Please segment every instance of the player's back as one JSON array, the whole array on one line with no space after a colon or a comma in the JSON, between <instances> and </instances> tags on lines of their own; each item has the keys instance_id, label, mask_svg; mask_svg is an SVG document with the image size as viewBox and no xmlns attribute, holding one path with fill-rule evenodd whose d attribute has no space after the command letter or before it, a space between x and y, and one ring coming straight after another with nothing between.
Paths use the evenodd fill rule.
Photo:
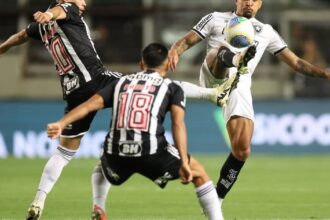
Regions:
<instances>
[{"instance_id":1,"label":"player's back","mask_svg":"<svg viewBox=\"0 0 330 220\"><path fill-rule=\"evenodd\" d=\"M160 76L157 72L148 71L146 72L141 72L122 77L118 82L114 90L113 113L112 115L111 130L107 138L108 143L108 153L112 154L116 154L124 156L137 156L153 154L163 149L168 145L164 135L165 130L162 124L165 118L166 111L168 111L177 90L181 90L183 97L183 92L181 88L171 80Z\"/></svg>"}]
</instances>

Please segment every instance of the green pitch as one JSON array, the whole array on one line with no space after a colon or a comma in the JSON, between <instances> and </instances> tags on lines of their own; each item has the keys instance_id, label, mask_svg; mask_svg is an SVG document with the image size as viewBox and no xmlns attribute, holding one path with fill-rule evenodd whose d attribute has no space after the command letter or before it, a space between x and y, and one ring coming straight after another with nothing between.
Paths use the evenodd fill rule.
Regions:
<instances>
[{"instance_id":1,"label":"green pitch","mask_svg":"<svg viewBox=\"0 0 330 220\"><path fill-rule=\"evenodd\" d=\"M256 219L262 220L330 219L330 154L324 155L314 155L286 156L274 155L270 156L258 155L252 156L246 165L237 183L223 204L223 210L226 220ZM130 180L120 187L114 186L110 189L110 194L107 205L109 219L116 220L195 220L201 220L206 219L201 213L194 189L192 185L184 186L177 181L171 182L165 190L160 189L150 181L135 174ZM91 207L91 198L90 175L97 160L93 159L74 159L64 171L60 179L48 197L42 219L57 220L89 219ZM10 159L0 160L0 220L24 219L25 213L34 196L44 164L47 160ZM225 159L225 155L215 155L211 156L197 155L196 157L203 163L214 182L217 180L219 166Z\"/></svg>"}]
</instances>

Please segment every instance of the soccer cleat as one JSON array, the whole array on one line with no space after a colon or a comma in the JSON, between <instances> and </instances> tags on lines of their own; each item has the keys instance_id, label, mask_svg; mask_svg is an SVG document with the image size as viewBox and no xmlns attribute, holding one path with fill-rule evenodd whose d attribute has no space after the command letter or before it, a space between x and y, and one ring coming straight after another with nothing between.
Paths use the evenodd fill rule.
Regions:
<instances>
[{"instance_id":1,"label":"soccer cleat","mask_svg":"<svg viewBox=\"0 0 330 220\"><path fill-rule=\"evenodd\" d=\"M36 220L40 219L42 212L43 207L43 203L36 201L34 201L29 208L27 212L26 220Z\"/></svg>"},{"instance_id":2,"label":"soccer cleat","mask_svg":"<svg viewBox=\"0 0 330 220\"><path fill-rule=\"evenodd\" d=\"M237 87L237 84L239 81L240 74L236 73L238 74L234 74L221 84L214 88L214 93L216 94L211 96L211 100L218 106L223 107L225 107L228 101L229 97L229 96L233 90Z\"/></svg>"},{"instance_id":3,"label":"soccer cleat","mask_svg":"<svg viewBox=\"0 0 330 220\"><path fill-rule=\"evenodd\" d=\"M247 66L249 61L255 57L256 51L256 47L257 46L253 45L249 47L244 51L240 54L240 57L237 68L238 68L238 72L241 74L245 74L248 73L248 68Z\"/></svg>"},{"instance_id":4,"label":"soccer cleat","mask_svg":"<svg viewBox=\"0 0 330 220\"><path fill-rule=\"evenodd\" d=\"M91 215L91 219L94 220L107 220L106 214L104 210L100 207L96 205L95 204Z\"/></svg>"}]
</instances>

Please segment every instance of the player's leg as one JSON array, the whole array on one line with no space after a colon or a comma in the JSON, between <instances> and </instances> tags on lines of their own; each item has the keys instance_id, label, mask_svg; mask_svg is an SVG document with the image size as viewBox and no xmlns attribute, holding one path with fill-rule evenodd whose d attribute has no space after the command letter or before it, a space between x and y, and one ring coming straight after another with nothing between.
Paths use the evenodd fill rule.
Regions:
<instances>
[{"instance_id":1,"label":"player's leg","mask_svg":"<svg viewBox=\"0 0 330 220\"><path fill-rule=\"evenodd\" d=\"M55 184L59 178L64 168L71 160L77 151L79 147L81 139L88 130L92 121L96 114L94 111L84 118L76 122L65 128L62 132L59 145L54 152L47 162L44 168L35 197L30 207L29 207L26 219L29 220L35 220L40 218L45 201L48 194L52 189ZM65 112L67 112L76 106L72 106L71 108L66 108Z\"/></svg>"},{"instance_id":2,"label":"player's leg","mask_svg":"<svg viewBox=\"0 0 330 220\"><path fill-rule=\"evenodd\" d=\"M93 208L92 215L92 219L95 220L106 220L106 201L109 190L111 186L111 185L108 180L104 177L102 170L101 164L98 164L94 169L93 171L91 180L92 184Z\"/></svg>"},{"instance_id":3,"label":"player's leg","mask_svg":"<svg viewBox=\"0 0 330 220\"><path fill-rule=\"evenodd\" d=\"M208 219L213 220L222 220L223 218L217 193L213 183L208 176L204 168L197 160L192 157L190 159L190 167L193 173L193 181L192 181L195 187L197 196L200 204L203 209L204 212L208 218Z\"/></svg>"},{"instance_id":4,"label":"player's leg","mask_svg":"<svg viewBox=\"0 0 330 220\"><path fill-rule=\"evenodd\" d=\"M224 41L225 42L220 42L219 48L215 48L209 51L206 57L207 64L210 71L215 78L219 79L223 79L227 77L228 73L228 68L237 67L239 72L242 74L248 73L247 72L246 68L249 61L255 56L256 52L256 47L257 46L253 45L247 48L238 49L233 47Z\"/></svg>"},{"instance_id":5,"label":"player's leg","mask_svg":"<svg viewBox=\"0 0 330 220\"><path fill-rule=\"evenodd\" d=\"M105 206L105 202L111 185L120 185L126 181L135 171L136 167L138 167L135 160L132 161L131 158L114 155L104 153L101 157L101 164L95 167L92 177L93 193L93 209L91 215L91 220L106 220L107 218Z\"/></svg>"},{"instance_id":6,"label":"player's leg","mask_svg":"<svg viewBox=\"0 0 330 220\"><path fill-rule=\"evenodd\" d=\"M52 155L47 162L43 170L37 191L34 199L28 211L27 218L29 220L39 219L41 215L47 195L52 189L61 174L63 169L71 160L77 151L80 144L81 136L74 138L60 138L60 144Z\"/></svg>"},{"instance_id":7,"label":"player's leg","mask_svg":"<svg viewBox=\"0 0 330 220\"><path fill-rule=\"evenodd\" d=\"M253 121L247 118L236 116L230 118L227 124L227 128L229 135L232 147L232 151L223 165L220 172L220 177L217 183L216 189L220 199L222 203L222 201L231 189L233 185L236 181L239 174L245 162L248 158L250 154L250 145L252 137L254 124L253 125Z\"/></svg>"}]
</instances>

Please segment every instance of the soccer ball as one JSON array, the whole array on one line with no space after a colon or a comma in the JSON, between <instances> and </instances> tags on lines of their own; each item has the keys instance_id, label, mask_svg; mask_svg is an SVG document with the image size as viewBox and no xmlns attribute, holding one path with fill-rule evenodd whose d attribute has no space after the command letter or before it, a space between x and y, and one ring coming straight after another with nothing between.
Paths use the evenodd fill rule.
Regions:
<instances>
[{"instance_id":1,"label":"soccer ball","mask_svg":"<svg viewBox=\"0 0 330 220\"><path fill-rule=\"evenodd\" d=\"M254 40L255 33L254 28L250 20L244 17L242 17L236 16L238 17L231 18L228 22L224 32L225 36L227 42L234 47L238 48L242 48L247 47L253 44Z\"/></svg>"}]
</instances>

